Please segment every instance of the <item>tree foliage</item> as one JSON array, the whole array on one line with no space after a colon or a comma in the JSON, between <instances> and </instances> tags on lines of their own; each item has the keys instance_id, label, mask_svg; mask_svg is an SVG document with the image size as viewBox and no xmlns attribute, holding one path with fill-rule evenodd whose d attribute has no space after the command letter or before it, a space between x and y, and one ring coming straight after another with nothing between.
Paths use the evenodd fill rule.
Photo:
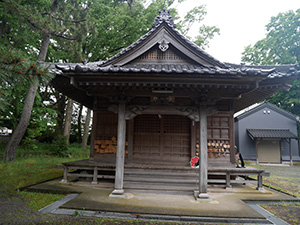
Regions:
<instances>
[{"instance_id":1,"label":"tree foliage","mask_svg":"<svg viewBox=\"0 0 300 225\"><path fill-rule=\"evenodd\" d=\"M23 110L27 90L34 86L37 91L31 117L23 142L28 143L43 134L48 133L54 134L55 129L58 136L61 132L57 130L63 128L63 119L65 112L66 98L48 87L48 82L51 77L47 69L41 66L38 61L59 62L80 62L84 60L92 61L105 60L134 42L152 28L152 24L160 9L168 9L176 21L180 20L176 9L172 7L175 2L181 3L185 0L156 0L146 7L143 0L30 0L0 0L0 82L0 126L5 126L11 129L15 128L20 120ZM182 32L188 32L194 23L201 22L206 14L205 6L198 6L188 12L184 19L176 23ZM202 47L207 46L210 39L219 32L218 28L201 26L196 42ZM42 85L37 89L37 83ZM46 140L52 139L42 137ZM42 51L43 56L39 55Z\"/></svg>"},{"instance_id":2,"label":"tree foliage","mask_svg":"<svg viewBox=\"0 0 300 225\"><path fill-rule=\"evenodd\" d=\"M290 64L299 63L300 57L300 9L295 12L293 11L289 11L285 13L279 13L276 17L272 17L270 23L266 25L267 34L265 38L259 41L253 46L250 45L246 47L242 57L242 61L257 64L275 65L278 64Z\"/></svg>"},{"instance_id":3,"label":"tree foliage","mask_svg":"<svg viewBox=\"0 0 300 225\"><path fill-rule=\"evenodd\" d=\"M214 26L210 26L204 25L206 24L201 24L202 22L207 14L206 10L205 5L202 5L195 7L191 10L187 12L183 19L179 22L178 27L184 35L187 35L191 28L195 23L199 23L201 25L199 29L198 34L194 40L192 40L193 42L199 46L204 49L209 46L209 40L211 40L215 35L220 33L220 29L218 27Z\"/></svg>"},{"instance_id":4,"label":"tree foliage","mask_svg":"<svg viewBox=\"0 0 300 225\"><path fill-rule=\"evenodd\" d=\"M299 65L300 61L300 8L296 11L290 11L283 13L279 13L276 17L272 17L270 23L266 25L267 32L266 37L252 46L250 45L246 47L242 55L242 61L248 63L259 65L264 65L295 64ZM290 91L280 91L268 99L268 101L282 108L300 116L300 81L298 77L292 84Z\"/></svg>"}]
</instances>

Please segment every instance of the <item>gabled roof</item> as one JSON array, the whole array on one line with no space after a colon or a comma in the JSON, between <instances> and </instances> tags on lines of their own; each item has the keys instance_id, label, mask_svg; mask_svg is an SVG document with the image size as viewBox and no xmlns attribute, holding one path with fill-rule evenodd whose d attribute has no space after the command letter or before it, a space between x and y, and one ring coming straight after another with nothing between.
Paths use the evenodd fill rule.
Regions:
<instances>
[{"instance_id":1,"label":"gabled roof","mask_svg":"<svg viewBox=\"0 0 300 225\"><path fill-rule=\"evenodd\" d=\"M164 10L155 18L155 20L150 31L116 55L99 65L101 67L109 65L116 66L123 66L132 60L139 56L143 54L155 46L157 46L163 52L168 51L171 45L182 53L196 62L200 65L206 67L211 67L218 66L216 67L226 68L225 64L219 61L208 54L201 49L196 45L181 34L176 28L173 18L168 11Z\"/></svg>"},{"instance_id":2,"label":"gabled roof","mask_svg":"<svg viewBox=\"0 0 300 225\"><path fill-rule=\"evenodd\" d=\"M148 93L152 93L153 87L166 88L171 88L174 94L185 93L186 96L197 99L205 99L208 104L216 104L217 101L228 100L233 102L233 110L236 112L250 105L263 100L280 90L291 88L288 84L294 80L299 73L298 69L295 65L279 66L251 66L222 63L205 52L181 34L176 28L173 19L168 12L163 10L156 18L151 30L135 42L111 58L105 61L79 64L68 63L55 65L58 71L56 78L51 82L58 90L85 105L91 108L94 96L99 96L99 91L102 97L104 91L106 95L108 93L104 90L112 90L111 85L115 88L129 91L133 90L137 90L136 95L144 96Z\"/></svg>"},{"instance_id":3,"label":"gabled roof","mask_svg":"<svg viewBox=\"0 0 300 225\"><path fill-rule=\"evenodd\" d=\"M57 68L64 72L87 73L118 73L122 74L133 73L161 73L166 75L171 73L176 74L216 75L220 75L233 76L237 77L242 76L252 77L261 76L267 78L287 77L293 74L290 71L291 66L272 67L236 65L237 64L223 63L208 54L199 47L185 37L177 30L172 17L168 11L163 10L156 18L150 31L116 55L105 61L79 64L74 67L68 64L62 65L57 65ZM153 55L158 58L153 60Z\"/></svg>"},{"instance_id":4,"label":"gabled roof","mask_svg":"<svg viewBox=\"0 0 300 225\"><path fill-rule=\"evenodd\" d=\"M235 117L235 121L237 121L247 117L267 107L268 108L280 114L293 120L297 120L297 116L285 110L280 108L275 105L268 102L269 101L265 101L254 107L249 110L246 110L242 113Z\"/></svg>"},{"instance_id":5,"label":"gabled roof","mask_svg":"<svg viewBox=\"0 0 300 225\"><path fill-rule=\"evenodd\" d=\"M254 140L255 139L265 139L278 138L283 139L290 138L295 139L299 138L294 134L289 131L289 129L247 129L247 132L250 138Z\"/></svg>"}]
</instances>

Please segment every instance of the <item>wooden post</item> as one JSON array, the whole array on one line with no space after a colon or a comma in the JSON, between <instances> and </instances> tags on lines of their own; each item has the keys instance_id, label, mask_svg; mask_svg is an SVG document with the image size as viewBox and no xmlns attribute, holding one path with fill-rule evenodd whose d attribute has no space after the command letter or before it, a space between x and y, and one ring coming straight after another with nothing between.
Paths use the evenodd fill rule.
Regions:
<instances>
[{"instance_id":1,"label":"wooden post","mask_svg":"<svg viewBox=\"0 0 300 225\"><path fill-rule=\"evenodd\" d=\"M117 143L116 164L115 178L115 182L114 187L115 187L114 191L110 194L110 197L123 197L124 192L123 185L124 172L125 146L126 129L125 110L125 103L121 102L120 104L119 102L118 119L118 126Z\"/></svg>"},{"instance_id":2,"label":"wooden post","mask_svg":"<svg viewBox=\"0 0 300 225\"><path fill-rule=\"evenodd\" d=\"M199 128L199 192L197 198L197 200L201 201L204 200L210 200L210 198L207 193L207 189L208 171L207 149L207 108L204 106L200 106L199 109L199 123L200 121Z\"/></svg>"},{"instance_id":3,"label":"wooden post","mask_svg":"<svg viewBox=\"0 0 300 225\"><path fill-rule=\"evenodd\" d=\"M94 160L95 152L95 144L97 129L98 112L95 109L93 112L93 118L91 134L90 152L90 159L89 159L90 161Z\"/></svg>"},{"instance_id":4,"label":"wooden post","mask_svg":"<svg viewBox=\"0 0 300 225\"><path fill-rule=\"evenodd\" d=\"M196 132L195 125L195 121L192 120L191 123L191 155L193 158L196 154Z\"/></svg>"},{"instance_id":5,"label":"wooden post","mask_svg":"<svg viewBox=\"0 0 300 225\"><path fill-rule=\"evenodd\" d=\"M64 166L64 170L63 179L62 178L61 183L68 183L67 177L68 171L68 167L66 166Z\"/></svg>"},{"instance_id":6,"label":"wooden post","mask_svg":"<svg viewBox=\"0 0 300 225\"><path fill-rule=\"evenodd\" d=\"M263 181L262 179L262 175L260 172L257 177L257 190L262 191L264 191L263 184L262 185Z\"/></svg>"},{"instance_id":7,"label":"wooden post","mask_svg":"<svg viewBox=\"0 0 300 225\"><path fill-rule=\"evenodd\" d=\"M291 143L291 138L289 138L289 142L287 143L289 143L289 147L290 159L290 166L293 166L292 154Z\"/></svg>"},{"instance_id":8,"label":"wooden post","mask_svg":"<svg viewBox=\"0 0 300 225\"><path fill-rule=\"evenodd\" d=\"M258 143L259 139L255 139L256 141L255 140L256 150L256 165L260 164L259 163L258 154Z\"/></svg>"},{"instance_id":9,"label":"wooden post","mask_svg":"<svg viewBox=\"0 0 300 225\"><path fill-rule=\"evenodd\" d=\"M230 113L229 122L230 132L229 130L230 146L230 162L233 164L235 164L235 153L236 155L235 148L235 143L234 126L234 114L232 113Z\"/></svg>"},{"instance_id":10,"label":"wooden post","mask_svg":"<svg viewBox=\"0 0 300 225\"><path fill-rule=\"evenodd\" d=\"M132 161L133 151L133 140L134 136L133 138L134 130L134 119L132 119L128 121L128 162L131 162Z\"/></svg>"},{"instance_id":11,"label":"wooden post","mask_svg":"<svg viewBox=\"0 0 300 225\"><path fill-rule=\"evenodd\" d=\"M98 169L95 165L93 173L93 182L92 180L91 184L98 184L97 177L98 179Z\"/></svg>"},{"instance_id":12,"label":"wooden post","mask_svg":"<svg viewBox=\"0 0 300 225\"><path fill-rule=\"evenodd\" d=\"M226 189L232 189L232 186L230 184L230 172L226 172Z\"/></svg>"}]
</instances>

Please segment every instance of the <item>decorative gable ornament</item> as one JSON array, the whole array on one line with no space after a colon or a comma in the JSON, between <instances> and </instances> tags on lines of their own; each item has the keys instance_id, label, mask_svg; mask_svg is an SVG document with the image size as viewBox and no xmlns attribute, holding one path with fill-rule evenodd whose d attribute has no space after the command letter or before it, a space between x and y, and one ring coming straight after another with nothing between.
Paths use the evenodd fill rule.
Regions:
<instances>
[{"instance_id":1,"label":"decorative gable ornament","mask_svg":"<svg viewBox=\"0 0 300 225\"><path fill-rule=\"evenodd\" d=\"M157 27L160 24L164 21L171 27L174 28L176 28L176 23L175 25L174 20L172 16L171 16L169 11L166 11L165 9L162 11L159 10L159 15L157 16L156 17L153 24L152 25L153 28Z\"/></svg>"},{"instance_id":2,"label":"decorative gable ornament","mask_svg":"<svg viewBox=\"0 0 300 225\"><path fill-rule=\"evenodd\" d=\"M164 39L158 42L159 44L159 49L163 52L165 52L169 47L169 42L166 40Z\"/></svg>"}]
</instances>

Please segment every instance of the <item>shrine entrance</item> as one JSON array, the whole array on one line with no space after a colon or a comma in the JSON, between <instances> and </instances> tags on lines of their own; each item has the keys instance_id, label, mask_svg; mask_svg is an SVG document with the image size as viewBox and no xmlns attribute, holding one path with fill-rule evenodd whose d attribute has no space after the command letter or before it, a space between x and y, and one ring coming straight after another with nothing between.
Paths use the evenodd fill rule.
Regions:
<instances>
[{"instance_id":1,"label":"shrine entrance","mask_svg":"<svg viewBox=\"0 0 300 225\"><path fill-rule=\"evenodd\" d=\"M139 163L144 162L155 164L177 165L188 166L191 155L191 120L187 117L175 115L159 115L139 115L134 120L134 134L133 149L132 160Z\"/></svg>"}]
</instances>

